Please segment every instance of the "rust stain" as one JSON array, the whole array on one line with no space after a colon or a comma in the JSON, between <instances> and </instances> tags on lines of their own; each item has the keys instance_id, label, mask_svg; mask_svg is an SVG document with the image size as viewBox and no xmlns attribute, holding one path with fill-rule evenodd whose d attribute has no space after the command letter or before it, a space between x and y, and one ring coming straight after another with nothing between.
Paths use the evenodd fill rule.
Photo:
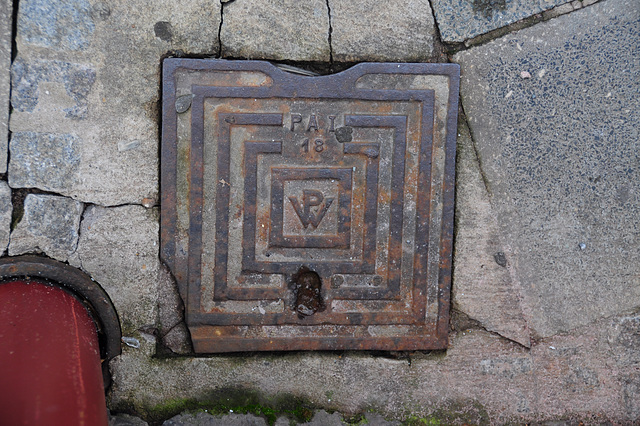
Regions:
<instances>
[{"instance_id":1,"label":"rust stain","mask_svg":"<svg viewBox=\"0 0 640 426\"><path fill-rule=\"evenodd\" d=\"M197 353L254 350L305 350L338 349L416 350L439 349L447 346L453 217L453 197L456 123L459 70L456 64L361 64L339 74L314 78L285 73L265 62L167 59L163 75L166 105L163 109L161 236L163 257L176 277L186 304L188 323ZM392 77L397 74L442 75L449 77L448 123L436 123L446 127L443 187L441 235L429 235L432 142L440 140L434 136L434 89L358 89L355 82L367 74ZM194 96L189 114L178 114L173 107L176 87L191 87ZM429 237L440 240L439 274L427 274ZM216 254L203 263L213 267L211 282L202 282L203 242L206 238L213 242ZM426 319L426 293L438 294L438 317ZM185 85L186 71L203 74L199 80L216 84ZM187 146L178 152L175 147L181 127L189 129ZM204 180L205 161L216 162L216 177ZM412 268L403 267L406 244L413 244ZM215 226L203 227L203 210L214 211ZM405 236L404 219L415 216L415 232ZM370 325L384 326L388 336L374 336L367 331ZM176 220L177 209L189 212L188 226ZM205 159L209 142L216 144L216 156ZM179 247L180 233L188 235L188 247ZM263 309L271 303L280 303L284 310ZM187 197L177 197L178 188L187 188ZM241 248L228 246L241 235ZM358 312L340 310L350 303ZM247 303L255 303L258 309L247 311ZM214 298L203 305L204 293ZM182 176L177 170L177 163L185 166ZM410 205L404 194L415 194ZM215 199L215 205L205 205L207 199ZM206 313L199 307L214 305Z\"/></svg>"}]
</instances>

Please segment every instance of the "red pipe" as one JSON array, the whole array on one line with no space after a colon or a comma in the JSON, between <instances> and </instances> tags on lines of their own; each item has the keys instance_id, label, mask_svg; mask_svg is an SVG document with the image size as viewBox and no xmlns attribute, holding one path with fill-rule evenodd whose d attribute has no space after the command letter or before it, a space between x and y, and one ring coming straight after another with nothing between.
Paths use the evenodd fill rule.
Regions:
<instances>
[{"instance_id":1,"label":"red pipe","mask_svg":"<svg viewBox=\"0 0 640 426\"><path fill-rule=\"evenodd\" d=\"M20 280L0 284L0 425L107 425L107 417L99 347L96 326L85 307L73 296L60 288L29 280Z\"/></svg>"}]
</instances>

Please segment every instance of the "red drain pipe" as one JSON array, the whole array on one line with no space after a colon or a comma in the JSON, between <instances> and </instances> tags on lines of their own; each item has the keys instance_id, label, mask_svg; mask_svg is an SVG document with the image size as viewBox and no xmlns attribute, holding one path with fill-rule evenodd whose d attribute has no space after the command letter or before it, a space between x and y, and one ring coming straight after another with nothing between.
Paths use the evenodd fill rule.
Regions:
<instances>
[{"instance_id":1,"label":"red drain pipe","mask_svg":"<svg viewBox=\"0 0 640 426\"><path fill-rule=\"evenodd\" d=\"M18 280L0 284L0 425L107 425L107 417L99 346L96 326L83 304L73 296L62 289L32 280Z\"/></svg>"}]
</instances>

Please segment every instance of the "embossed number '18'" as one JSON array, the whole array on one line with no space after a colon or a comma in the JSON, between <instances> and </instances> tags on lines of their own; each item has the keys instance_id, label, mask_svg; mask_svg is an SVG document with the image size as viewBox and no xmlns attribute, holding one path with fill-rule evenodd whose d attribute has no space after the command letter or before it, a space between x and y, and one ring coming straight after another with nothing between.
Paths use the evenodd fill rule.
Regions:
<instances>
[{"instance_id":1,"label":"embossed number '18'","mask_svg":"<svg viewBox=\"0 0 640 426\"><path fill-rule=\"evenodd\" d=\"M314 145L313 149L317 152L322 152L324 149L324 141L321 139L315 139L314 141ZM307 138L303 141L302 146L303 150L305 153L309 152L309 139Z\"/></svg>"}]
</instances>

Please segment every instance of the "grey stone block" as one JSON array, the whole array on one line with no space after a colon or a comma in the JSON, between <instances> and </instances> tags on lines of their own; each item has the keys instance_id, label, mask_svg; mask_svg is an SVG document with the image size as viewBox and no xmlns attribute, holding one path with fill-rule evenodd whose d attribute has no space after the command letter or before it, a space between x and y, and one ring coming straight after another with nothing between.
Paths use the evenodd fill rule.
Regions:
<instances>
[{"instance_id":1,"label":"grey stone block","mask_svg":"<svg viewBox=\"0 0 640 426\"><path fill-rule=\"evenodd\" d=\"M244 0L225 3L223 10L223 24L220 33L223 57L304 61L328 61L330 57L329 38L329 17L326 0L310 0L306 1L288 0L276 0L267 2L260 0Z\"/></svg>"},{"instance_id":2,"label":"grey stone block","mask_svg":"<svg viewBox=\"0 0 640 426\"><path fill-rule=\"evenodd\" d=\"M78 240L78 231L82 213L84 207L82 203L63 197L35 194L28 194L24 202L24 213L22 219L12 233L9 248L9 255L13 256L26 253L43 253L55 259L62 261L67 261L68 257L75 251Z\"/></svg>"},{"instance_id":3,"label":"grey stone block","mask_svg":"<svg viewBox=\"0 0 640 426\"><path fill-rule=\"evenodd\" d=\"M65 193L79 178L79 166L81 158L80 149L81 141L77 136L69 134L58 134L27 132L17 132L12 135L10 144L11 160L8 173L10 186L14 188L38 188L52 192Z\"/></svg>"},{"instance_id":4,"label":"grey stone block","mask_svg":"<svg viewBox=\"0 0 640 426\"><path fill-rule=\"evenodd\" d=\"M121 414L113 415L109 414L108 419L108 426L148 426L148 423L141 419L140 418L125 414Z\"/></svg>"},{"instance_id":5,"label":"grey stone block","mask_svg":"<svg viewBox=\"0 0 640 426\"><path fill-rule=\"evenodd\" d=\"M143 199L158 200L158 148L159 84L162 58L170 54L216 55L218 51L218 30L220 22L220 2L204 0L181 2L177 0L148 1L144 0L85 1L56 2L45 0L24 0L20 5L16 38L18 57L13 66L13 110L10 121L10 131L18 133L31 132L74 136L81 144L74 170L55 191L79 200L105 206L142 203ZM26 185L54 191L47 182ZM20 160L12 158L13 170L23 170ZM17 183L22 177L14 174L12 181ZM46 161L56 162L54 156Z\"/></svg>"},{"instance_id":6,"label":"grey stone block","mask_svg":"<svg viewBox=\"0 0 640 426\"><path fill-rule=\"evenodd\" d=\"M9 71L11 62L12 48L12 15L13 1L9 0L0 0L0 173L5 173L7 165L8 139L9 98L10 96L10 75Z\"/></svg>"},{"instance_id":7,"label":"grey stone block","mask_svg":"<svg viewBox=\"0 0 640 426\"><path fill-rule=\"evenodd\" d=\"M302 425L311 426L343 426L342 417L339 413L335 412L331 414L323 410L320 410L314 415L311 421L305 423L301 423Z\"/></svg>"},{"instance_id":8,"label":"grey stone block","mask_svg":"<svg viewBox=\"0 0 640 426\"><path fill-rule=\"evenodd\" d=\"M180 414L164 422L162 426L266 426L267 424L264 419L250 414L241 415L239 414L232 414L221 416L220 415L216 416L203 412L199 412L192 414Z\"/></svg>"},{"instance_id":9,"label":"grey stone block","mask_svg":"<svg viewBox=\"0 0 640 426\"><path fill-rule=\"evenodd\" d=\"M22 0L19 7L18 30L26 42L33 45L63 50L86 50L95 27L91 14L91 6L88 0L68 0L59 2L47 0Z\"/></svg>"},{"instance_id":10,"label":"grey stone block","mask_svg":"<svg viewBox=\"0 0 640 426\"><path fill-rule=\"evenodd\" d=\"M640 170L637 166L640 116L640 75L640 3L633 0L609 0L568 14L458 54L453 59L462 66L462 100L478 150L503 239L513 254L514 275L523 293L523 308L532 331L540 336L548 336L575 328L599 318L637 307L640 294L640 252L636 249L640 243Z\"/></svg>"},{"instance_id":11,"label":"grey stone block","mask_svg":"<svg viewBox=\"0 0 640 426\"><path fill-rule=\"evenodd\" d=\"M9 244L10 230L13 210L11 189L9 187L6 182L0 181L0 254L5 252Z\"/></svg>"},{"instance_id":12,"label":"grey stone block","mask_svg":"<svg viewBox=\"0 0 640 426\"><path fill-rule=\"evenodd\" d=\"M96 78L95 70L82 65L59 61L36 61L29 63L19 57L12 65L12 86L11 103L13 108L20 112L33 112L38 104L40 96L44 97L50 94L47 90L38 88L40 83L48 83L59 84L64 87L64 94L73 104L67 107L60 105L65 114L65 118L81 119L86 117L88 108L87 103L87 97Z\"/></svg>"},{"instance_id":13,"label":"grey stone block","mask_svg":"<svg viewBox=\"0 0 640 426\"><path fill-rule=\"evenodd\" d=\"M123 335L129 335L140 328L148 326L154 327L157 322L158 275L160 268L158 257L158 235L159 227L156 209L147 209L141 206L128 206L109 208L89 206L84 214L80 229L80 236L75 253L69 260L70 265L81 268L100 284L109 295L120 317Z\"/></svg>"},{"instance_id":14,"label":"grey stone block","mask_svg":"<svg viewBox=\"0 0 640 426\"><path fill-rule=\"evenodd\" d=\"M397 1L392 4L383 4L375 0L344 1L340 0L328 0L331 11L331 42L334 61L390 61L417 62L426 60L433 54L435 25L428 0L411 1L405 0Z\"/></svg>"},{"instance_id":15,"label":"grey stone block","mask_svg":"<svg viewBox=\"0 0 640 426\"><path fill-rule=\"evenodd\" d=\"M568 3L572 0L438 0L432 0L436 20L440 31L443 42L461 42L466 40L513 23L549 9L560 4Z\"/></svg>"},{"instance_id":16,"label":"grey stone block","mask_svg":"<svg viewBox=\"0 0 640 426\"><path fill-rule=\"evenodd\" d=\"M514 266L509 260L512 254L502 244L499 226L486 189L483 182L469 130L465 122L460 120L458 127L458 140L456 200L456 225L452 297L452 306L477 321L485 328L528 347L530 343L529 331L520 304L520 292L511 276Z\"/></svg>"}]
</instances>

